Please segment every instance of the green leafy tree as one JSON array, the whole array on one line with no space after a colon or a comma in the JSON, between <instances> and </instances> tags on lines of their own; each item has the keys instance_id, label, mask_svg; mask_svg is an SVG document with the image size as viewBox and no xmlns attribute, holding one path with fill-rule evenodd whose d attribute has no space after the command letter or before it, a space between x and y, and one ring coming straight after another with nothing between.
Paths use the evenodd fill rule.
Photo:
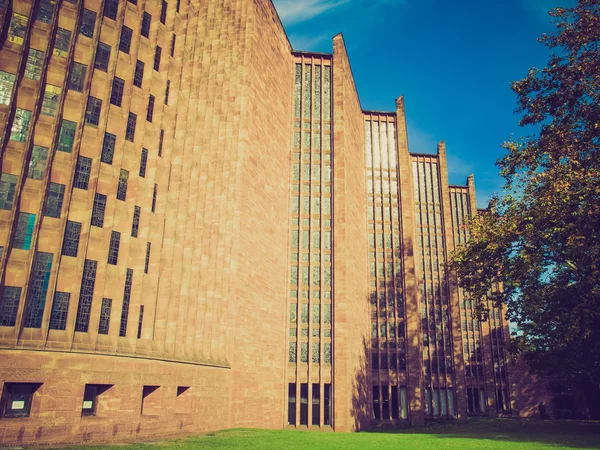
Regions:
<instances>
[{"instance_id":1,"label":"green leafy tree","mask_svg":"<svg viewBox=\"0 0 600 450\"><path fill-rule=\"evenodd\" d=\"M552 50L546 68L530 70L526 78L513 83L512 89L518 96L518 111L522 116L520 125L534 130L532 135L502 144L508 153L497 162L506 183L502 194L495 199L488 210L477 215L470 223L470 241L451 256L449 268L456 271L462 285L473 299L479 301L481 315L486 315L483 299L490 298L506 305L509 318L521 330L512 341L534 369L552 375L562 383L600 385L600 2L596 0L580 0L574 8L557 8L551 11L557 29L555 33L543 36L538 40Z\"/></svg>"}]
</instances>

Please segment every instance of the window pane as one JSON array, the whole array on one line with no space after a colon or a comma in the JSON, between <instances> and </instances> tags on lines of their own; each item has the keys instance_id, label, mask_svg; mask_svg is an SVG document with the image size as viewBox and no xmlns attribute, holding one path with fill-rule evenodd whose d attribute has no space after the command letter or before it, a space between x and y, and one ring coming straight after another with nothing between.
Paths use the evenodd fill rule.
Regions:
<instances>
[{"instance_id":1,"label":"window pane","mask_svg":"<svg viewBox=\"0 0 600 450\"><path fill-rule=\"evenodd\" d=\"M87 190L88 188L91 171L92 160L93 159L79 155L78 157L75 174L74 183L74 188L82 189L83 190Z\"/></svg>"},{"instance_id":2,"label":"window pane","mask_svg":"<svg viewBox=\"0 0 600 450\"><path fill-rule=\"evenodd\" d=\"M128 179L129 173L127 170L121 169L118 183L117 196L117 200L125 201L126 199Z\"/></svg>"},{"instance_id":3,"label":"window pane","mask_svg":"<svg viewBox=\"0 0 600 450\"><path fill-rule=\"evenodd\" d=\"M148 150L144 148L143 147L141 156L140 165L139 176L141 177L145 177L147 163L148 151Z\"/></svg>"},{"instance_id":4,"label":"window pane","mask_svg":"<svg viewBox=\"0 0 600 450\"><path fill-rule=\"evenodd\" d=\"M46 202L46 206L44 214L47 217L60 218L64 197L65 185L51 182L49 188L48 196Z\"/></svg>"},{"instance_id":5,"label":"window pane","mask_svg":"<svg viewBox=\"0 0 600 450\"><path fill-rule=\"evenodd\" d=\"M108 260L108 264L116 265L118 261L118 257L120 242L120 233L112 230L109 246Z\"/></svg>"},{"instance_id":6,"label":"window pane","mask_svg":"<svg viewBox=\"0 0 600 450\"><path fill-rule=\"evenodd\" d=\"M136 62L136 66L134 74L134 78L133 82L134 86L136 86L141 88L142 86L144 70L144 63L141 61L137 60Z\"/></svg>"},{"instance_id":7,"label":"window pane","mask_svg":"<svg viewBox=\"0 0 600 450\"><path fill-rule=\"evenodd\" d=\"M86 9L84 9L81 22L80 29L80 34L86 37L92 38L95 26L96 16L96 12Z\"/></svg>"},{"instance_id":8,"label":"window pane","mask_svg":"<svg viewBox=\"0 0 600 450\"><path fill-rule=\"evenodd\" d=\"M13 205L16 186L19 178L15 175L4 173L1 174L0 181L0 209L11 210Z\"/></svg>"},{"instance_id":9,"label":"window pane","mask_svg":"<svg viewBox=\"0 0 600 450\"><path fill-rule=\"evenodd\" d=\"M167 10L168 3L164 0L162 0L161 10L160 19L161 23L166 24L166 20Z\"/></svg>"},{"instance_id":10,"label":"window pane","mask_svg":"<svg viewBox=\"0 0 600 450\"><path fill-rule=\"evenodd\" d=\"M17 107L11 130L10 140L21 142L25 142L26 138L27 138L31 116L31 111L26 110L18 108Z\"/></svg>"},{"instance_id":11,"label":"window pane","mask_svg":"<svg viewBox=\"0 0 600 450\"><path fill-rule=\"evenodd\" d=\"M87 66L80 63L74 62L69 80L68 88L75 91L79 92L83 92L83 87L86 74L86 70Z\"/></svg>"},{"instance_id":12,"label":"window pane","mask_svg":"<svg viewBox=\"0 0 600 450\"><path fill-rule=\"evenodd\" d=\"M153 95L149 95L148 105L147 110L147 118L146 116L147 121L152 122L153 119L153 115L155 98Z\"/></svg>"},{"instance_id":13,"label":"window pane","mask_svg":"<svg viewBox=\"0 0 600 450\"><path fill-rule=\"evenodd\" d=\"M123 301L121 317L119 336L124 337L126 336L127 325L128 321L128 314L130 303L130 299L132 284L133 270L128 268L126 274L126 278L123 297Z\"/></svg>"},{"instance_id":14,"label":"window pane","mask_svg":"<svg viewBox=\"0 0 600 450\"><path fill-rule=\"evenodd\" d=\"M9 105L12 97L12 91L16 77L15 75L6 72L0 71L0 104Z\"/></svg>"},{"instance_id":15,"label":"window pane","mask_svg":"<svg viewBox=\"0 0 600 450\"><path fill-rule=\"evenodd\" d=\"M58 28L57 31L54 48L53 54L60 57L66 57L68 53L71 36L71 31L62 28Z\"/></svg>"},{"instance_id":16,"label":"window pane","mask_svg":"<svg viewBox=\"0 0 600 450\"><path fill-rule=\"evenodd\" d=\"M51 316L49 328L53 330L65 330L69 304L70 300L70 293L64 292L60 292L56 291L55 293Z\"/></svg>"},{"instance_id":17,"label":"window pane","mask_svg":"<svg viewBox=\"0 0 600 450\"><path fill-rule=\"evenodd\" d=\"M130 112L128 116L128 121L127 123L125 139L129 141L134 141L136 125L137 117L136 115Z\"/></svg>"},{"instance_id":18,"label":"window pane","mask_svg":"<svg viewBox=\"0 0 600 450\"><path fill-rule=\"evenodd\" d=\"M61 128L57 145L57 150L69 153L71 153L73 146L75 133L77 125L75 122L69 121L63 119L61 123Z\"/></svg>"},{"instance_id":19,"label":"window pane","mask_svg":"<svg viewBox=\"0 0 600 450\"><path fill-rule=\"evenodd\" d=\"M116 20L118 7L118 0L106 0L104 6L104 16L111 19Z\"/></svg>"},{"instance_id":20,"label":"window pane","mask_svg":"<svg viewBox=\"0 0 600 450\"><path fill-rule=\"evenodd\" d=\"M66 225L64 238L63 242L62 253L64 255L73 257L77 257L79 243L81 231L81 223L68 220Z\"/></svg>"},{"instance_id":21,"label":"window pane","mask_svg":"<svg viewBox=\"0 0 600 450\"><path fill-rule=\"evenodd\" d=\"M103 297L100 313L99 326L98 330L98 334L102 334L107 335L109 331L110 319L111 310L112 304L112 299L104 298Z\"/></svg>"},{"instance_id":22,"label":"window pane","mask_svg":"<svg viewBox=\"0 0 600 450\"><path fill-rule=\"evenodd\" d=\"M14 241L14 247L20 249L26 250L30 250L31 246L31 242L35 224L36 216L35 214L25 213L21 212L18 217L15 234Z\"/></svg>"},{"instance_id":23,"label":"window pane","mask_svg":"<svg viewBox=\"0 0 600 450\"><path fill-rule=\"evenodd\" d=\"M41 0L39 6L37 17L37 21L38 20L45 23L51 23L55 2L54 0Z\"/></svg>"},{"instance_id":24,"label":"window pane","mask_svg":"<svg viewBox=\"0 0 600 450\"><path fill-rule=\"evenodd\" d=\"M144 12L143 15L142 20L141 31L141 35L147 38L149 35L151 20L152 16L146 12Z\"/></svg>"},{"instance_id":25,"label":"window pane","mask_svg":"<svg viewBox=\"0 0 600 450\"><path fill-rule=\"evenodd\" d=\"M122 29L121 33L119 46L119 50L127 54L129 54L130 50L132 35L132 30L126 26L123 26Z\"/></svg>"},{"instance_id":26,"label":"window pane","mask_svg":"<svg viewBox=\"0 0 600 450\"><path fill-rule=\"evenodd\" d=\"M124 81L116 76L113 81L112 89L111 94L110 103L120 107L122 104L122 100L124 88Z\"/></svg>"},{"instance_id":27,"label":"window pane","mask_svg":"<svg viewBox=\"0 0 600 450\"><path fill-rule=\"evenodd\" d=\"M19 45L23 44L26 32L27 22L27 17L21 14L13 13L10 23L8 33L8 41L12 42Z\"/></svg>"},{"instance_id":28,"label":"window pane","mask_svg":"<svg viewBox=\"0 0 600 450\"><path fill-rule=\"evenodd\" d=\"M45 147L34 145L28 171L28 178L39 180L43 178L46 170L48 159L48 155L49 149Z\"/></svg>"},{"instance_id":29,"label":"window pane","mask_svg":"<svg viewBox=\"0 0 600 450\"><path fill-rule=\"evenodd\" d=\"M132 229L131 233L132 237L138 237L139 225L141 210L142 209L138 206L134 206L134 212L132 225Z\"/></svg>"},{"instance_id":30,"label":"window pane","mask_svg":"<svg viewBox=\"0 0 600 450\"><path fill-rule=\"evenodd\" d=\"M58 108L58 104L61 92L61 88L60 87L47 84L45 88L44 96L42 105L41 110L41 114L48 115L54 117L56 114Z\"/></svg>"},{"instance_id":31,"label":"window pane","mask_svg":"<svg viewBox=\"0 0 600 450\"><path fill-rule=\"evenodd\" d=\"M40 328L42 320L51 270L53 257L52 253L38 252L35 256L31 274L31 280L29 289L27 293L27 307L24 322L24 327L29 328Z\"/></svg>"},{"instance_id":32,"label":"window pane","mask_svg":"<svg viewBox=\"0 0 600 450\"><path fill-rule=\"evenodd\" d=\"M154 63L154 70L158 71L160 66L161 52L161 48L160 46L156 46L155 52Z\"/></svg>"},{"instance_id":33,"label":"window pane","mask_svg":"<svg viewBox=\"0 0 600 450\"><path fill-rule=\"evenodd\" d=\"M34 80L40 80L45 52L31 48L30 47L24 75L27 78Z\"/></svg>"},{"instance_id":34,"label":"window pane","mask_svg":"<svg viewBox=\"0 0 600 450\"><path fill-rule=\"evenodd\" d=\"M5 286L4 289L0 305L0 326L14 326L16 322L16 318L18 310L22 288L20 287Z\"/></svg>"},{"instance_id":35,"label":"window pane","mask_svg":"<svg viewBox=\"0 0 600 450\"><path fill-rule=\"evenodd\" d=\"M75 331L80 332L88 332L89 321L95 282L97 265L97 261L89 260L86 259L84 265L79 301L75 326Z\"/></svg>"},{"instance_id":36,"label":"window pane","mask_svg":"<svg viewBox=\"0 0 600 450\"><path fill-rule=\"evenodd\" d=\"M101 161L107 164L112 164L113 160L115 146L116 140L116 136L110 133L105 133L104 136L103 144L102 148Z\"/></svg>"},{"instance_id":37,"label":"window pane","mask_svg":"<svg viewBox=\"0 0 600 450\"><path fill-rule=\"evenodd\" d=\"M106 206L106 200L107 198L105 194L96 193L95 196L93 208L92 213L91 224L92 226L103 227L103 223Z\"/></svg>"},{"instance_id":38,"label":"window pane","mask_svg":"<svg viewBox=\"0 0 600 450\"><path fill-rule=\"evenodd\" d=\"M102 104L102 100L93 97L89 97L88 102L86 114L86 123L97 126L99 123L100 115Z\"/></svg>"},{"instance_id":39,"label":"window pane","mask_svg":"<svg viewBox=\"0 0 600 450\"><path fill-rule=\"evenodd\" d=\"M111 47L99 41L97 49L94 67L98 69L106 72L108 69L108 64L110 59Z\"/></svg>"}]
</instances>

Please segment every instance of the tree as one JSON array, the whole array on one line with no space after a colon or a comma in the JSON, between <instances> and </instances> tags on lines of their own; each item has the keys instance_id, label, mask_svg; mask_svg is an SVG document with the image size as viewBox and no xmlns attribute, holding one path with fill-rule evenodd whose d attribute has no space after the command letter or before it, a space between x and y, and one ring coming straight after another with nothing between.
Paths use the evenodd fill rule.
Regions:
<instances>
[{"instance_id":1,"label":"tree","mask_svg":"<svg viewBox=\"0 0 600 450\"><path fill-rule=\"evenodd\" d=\"M477 215L469 224L470 240L466 245L457 249L450 259L448 268L457 272L461 285L472 299L479 302L481 315L486 314L483 300L487 298L506 305L508 317L520 330L512 341L534 369L553 376L564 383L600 385L600 3L596 0L580 0L574 8L557 8L551 11L557 30L538 39L553 51L544 70L530 69L527 77L511 85L518 98L517 113L522 115L520 125L535 130L532 135L503 143L507 155L496 162L505 181L503 193L494 199L489 209Z\"/></svg>"}]
</instances>

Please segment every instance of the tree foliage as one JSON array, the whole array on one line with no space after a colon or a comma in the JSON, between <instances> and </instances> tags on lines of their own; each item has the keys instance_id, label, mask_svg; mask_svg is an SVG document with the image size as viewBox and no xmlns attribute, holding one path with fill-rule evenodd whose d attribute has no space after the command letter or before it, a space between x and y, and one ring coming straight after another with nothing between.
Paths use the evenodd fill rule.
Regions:
<instances>
[{"instance_id":1,"label":"tree foliage","mask_svg":"<svg viewBox=\"0 0 600 450\"><path fill-rule=\"evenodd\" d=\"M481 311L485 313L482 300L491 296L495 302L506 304L509 318L522 331L513 340L534 368L571 382L584 379L596 385L600 382L600 3L596 0L579 0L577 6L568 9L558 8L551 11L557 30L552 34L543 36L538 40L552 50L546 68L529 70L527 77L511 85L518 98L517 113L522 115L520 126L535 129L532 135L502 144L508 153L497 162L505 182L504 190L488 210L477 215L470 223L470 241L452 255L449 267L457 272L462 286L474 300L479 300Z\"/></svg>"}]
</instances>

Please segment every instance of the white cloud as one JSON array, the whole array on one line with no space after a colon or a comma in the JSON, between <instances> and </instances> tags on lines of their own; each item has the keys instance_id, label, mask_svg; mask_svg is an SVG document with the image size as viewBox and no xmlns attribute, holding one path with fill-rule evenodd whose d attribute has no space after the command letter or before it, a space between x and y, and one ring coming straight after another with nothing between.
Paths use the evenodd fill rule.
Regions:
<instances>
[{"instance_id":1,"label":"white cloud","mask_svg":"<svg viewBox=\"0 0 600 450\"><path fill-rule=\"evenodd\" d=\"M286 25L290 25L308 20L309 20L326 12L350 2L350 0L274 0L274 3L281 19Z\"/></svg>"},{"instance_id":2,"label":"white cloud","mask_svg":"<svg viewBox=\"0 0 600 450\"><path fill-rule=\"evenodd\" d=\"M331 39L332 35L328 33L324 33L317 35L312 35L300 34L294 33L289 36L290 41L292 45L295 50L306 51L317 51L316 47L326 39Z\"/></svg>"},{"instance_id":3,"label":"white cloud","mask_svg":"<svg viewBox=\"0 0 600 450\"><path fill-rule=\"evenodd\" d=\"M447 152L447 160L448 174L450 179L455 180L461 180L460 183L465 183L467 176L475 171L475 166L471 163L460 158L451 152Z\"/></svg>"},{"instance_id":4,"label":"white cloud","mask_svg":"<svg viewBox=\"0 0 600 450\"><path fill-rule=\"evenodd\" d=\"M408 120L407 123L408 133L409 149L411 153L426 153L435 154L437 151L437 145L438 141L436 140L435 136L418 128Z\"/></svg>"}]
</instances>

